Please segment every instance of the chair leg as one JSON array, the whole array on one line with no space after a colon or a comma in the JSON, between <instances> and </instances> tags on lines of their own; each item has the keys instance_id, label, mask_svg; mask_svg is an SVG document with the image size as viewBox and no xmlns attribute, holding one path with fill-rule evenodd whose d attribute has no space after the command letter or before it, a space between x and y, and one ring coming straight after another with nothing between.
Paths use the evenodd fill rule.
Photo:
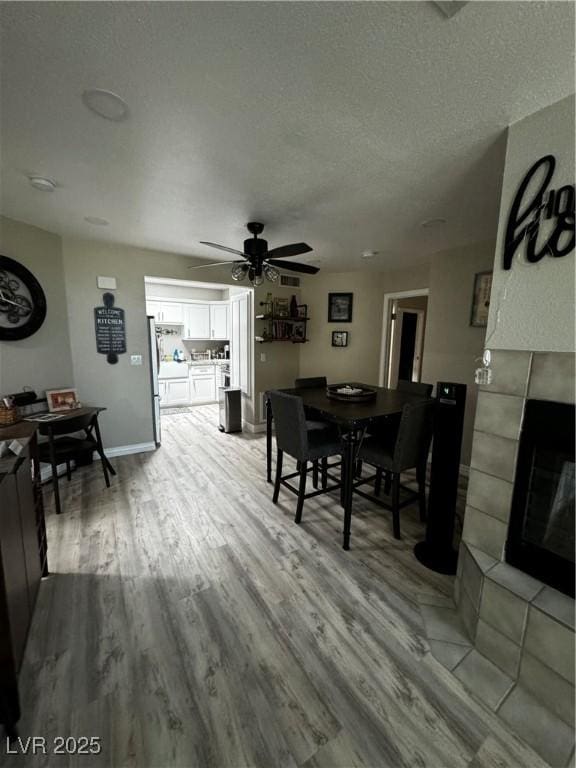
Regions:
<instances>
[{"instance_id":1,"label":"chair leg","mask_svg":"<svg viewBox=\"0 0 576 768\"><path fill-rule=\"evenodd\" d=\"M307 461L303 461L300 468L299 491L298 495L297 508L295 517L295 521L298 525L301 522L303 505L304 503L304 497L306 488L307 472Z\"/></svg>"},{"instance_id":2,"label":"chair leg","mask_svg":"<svg viewBox=\"0 0 576 768\"><path fill-rule=\"evenodd\" d=\"M283 456L283 451L279 448L277 452L276 468L276 472L274 488L273 497L273 503L277 505L279 494L280 488L280 484L282 472Z\"/></svg>"},{"instance_id":3,"label":"chair leg","mask_svg":"<svg viewBox=\"0 0 576 768\"><path fill-rule=\"evenodd\" d=\"M394 538L399 539L401 538L400 531L400 512L399 508L400 492L400 474L394 473L392 479L392 504L393 526L393 532Z\"/></svg>"},{"instance_id":4,"label":"chair leg","mask_svg":"<svg viewBox=\"0 0 576 768\"><path fill-rule=\"evenodd\" d=\"M70 461L68 460L66 460L66 469L67 479L69 483L71 480L71 468Z\"/></svg>"},{"instance_id":5,"label":"chair leg","mask_svg":"<svg viewBox=\"0 0 576 768\"><path fill-rule=\"evenodd\" d=\"M60 499L56 456L54 448L53 438L50 435L50 450L52 474L52 482L54 490L55 504L56 514L61 514L61 506Z\"/></svg>"},{"instance_id":6,"label":"chair leg","mask_svg":"<svg viewBox=\"0 0 576 768\"><path fill-rule=\"evenodd\" d=\"M377 468L376 475L374 485L374 492L376 496L379 496L381 492L381 487L383 472L382 468Z\"/></svg>"},{"instance_id":7,"label":"chair leg","mask_svg":"<svg viewBox=\"0 0 576 768\"><path fill-rule=\"evenodd\" d=\"M391 493L392 483L392 479L390 471L385 473L384 484L384 492L387 496Z\"/></svg>"},{"instance_id":8,"label":"chair leg","mask_svg":"<svg viewBox=\"0 0 576 768\"><path fill-rule=\"evenodd\" d=\"M313 485L314 489L318 489L319 481L319 464L317 459L313 461Z\"/></svg>"},{"instance_id":9,"label":"chair leg","mask_svg":"<svg viewBox=\"0 0 576 768\"><path fill-rule=\"evenodd\" d=\"M420 521L425 522L427 517L426 500L426 485L425 481L426 475L426 465L422 463L416 467L416 472L418 487L418 495L419 507Z\"/></svg>"},{"instance_id":10,"label":"chair leg","mask_svg":"<svg viewBox=\"0 0 576 768\"><path fill-rule=\"evenodd\" d=\"M328 461L327 457L323 457L321 461L321 477L322 489L326 490L328 483Z\"/></svg>"},{"instance_id":11,"label":"chair leg","mask_svg":"<svg viewBox=\"0 0 576 768\"><path fill-rule=\"evenodd\" d=\"M362 460L358 459L356 462L355 467L355 476L359 478L361 478L362 474L363 464Z\"/></svg>"},{"instance_id":12,"label":"chair leg","mask_svg":"<svg viewBox=\"0 0 576 768\"><path fill-rule=\"evenodd\" d=\"M94 426L96 435L96 442L97 446L96 449L101 459L102 469L104 474L106 486L109 488L110 486L110 482L108 472L108 462L106 457L104 453L98 421L97 416L94 422Z\"/></svg>"}]
</instances>

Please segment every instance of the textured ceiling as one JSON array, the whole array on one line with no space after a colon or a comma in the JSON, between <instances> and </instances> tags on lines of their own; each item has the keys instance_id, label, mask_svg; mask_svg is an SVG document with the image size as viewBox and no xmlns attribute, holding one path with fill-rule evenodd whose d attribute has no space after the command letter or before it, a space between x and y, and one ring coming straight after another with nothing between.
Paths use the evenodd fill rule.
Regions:
<instances>
[{"instance_id":1,"label":"textured ceiling","mask_svg":"<svg viewBox=\"0 0 576 768\"><path fill-rule=\"evenodd\" d=\"M1 3L2 31L1 148L3 213L53 231L219 259L221 254L197 243L206 239L239 248L249 219L263 220L271 247L304 239L315 248L307 259L334 268L394 268L423 261L436 249L491 237L495 231L503 156L502 132L505 126L573 92L574 5L562 2L499 2L471 2L449 20L430 2L215 2L193 3L101 2ZM105 88L120 94L129 104L129 119L119 124L98 118L83 106L80 95L87 88ZM26 181L31 172L52 177L59 185L51 195L36 191ZM419 223L436 216L447 219L447 225L423 230ZM86 224L85 215L110 220L109 228ZM381 255L367 263L359 256L366 249L380 250Z\"/></svg>"}]
</instances>

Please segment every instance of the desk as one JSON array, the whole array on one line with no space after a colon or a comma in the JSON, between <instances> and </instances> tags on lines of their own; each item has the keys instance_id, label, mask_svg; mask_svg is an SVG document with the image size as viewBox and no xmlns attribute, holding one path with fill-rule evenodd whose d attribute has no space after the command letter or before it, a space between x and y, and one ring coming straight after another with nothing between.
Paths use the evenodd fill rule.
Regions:
<instances>
[{"instance_id":1,"label":"desk","mask_svg":"<svg viewBox=\"0 0 576 768\"><path fill-rule=\"evenodd\" d=\"M368 402L347 402L331 399L326 395L326 387L281 389L280 391L301 397L304 407L311 417L335 424L339 429L343 443L342 458L342 479L343 485L342 504L344 511L343 549L348 550L350 542L354 471L356 455L359 445L359 434L372 425L387 418L400 415L405 404L423 400L422 396L391 389L353 382L347 382L354 386L364 387L369 386L376 390L376 397ZM265 397L267 425L266 440L267 480L272 483L272 412L267 391Z\"/></svg>"}]
</instances>

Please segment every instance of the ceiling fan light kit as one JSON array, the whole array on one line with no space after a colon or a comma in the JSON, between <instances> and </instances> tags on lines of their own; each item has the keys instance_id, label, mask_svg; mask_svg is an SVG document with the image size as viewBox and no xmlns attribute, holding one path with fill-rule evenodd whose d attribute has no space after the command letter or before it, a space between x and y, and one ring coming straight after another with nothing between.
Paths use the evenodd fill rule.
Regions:
<instances>
[{"instance_id":1,"label":"ceiling fan light kit","mask_svg":"<svg viewBox=\"0 0 576 768\"><path fill-rule=\"evenodd\" d=\"M267 241L257 236L264 230L264 224L257 222L248 222L247 229L253 236L244 241L242 251L218 244L201 240L202 244L242 257L244 261L234 261L231 273L232 280L241 281L247 276L250 283L254 286L260 286L266 278L269 282L276 282L280 276L279 268L309 274L315 274L320 270L312 265L279 260L289 257L307 253L313 250L307 243L294 243L269 250ZM200 269L218 266L229 265L229 262L219 262L214 264L190 266L189 269Z\"/></svg>"}]
</instances>

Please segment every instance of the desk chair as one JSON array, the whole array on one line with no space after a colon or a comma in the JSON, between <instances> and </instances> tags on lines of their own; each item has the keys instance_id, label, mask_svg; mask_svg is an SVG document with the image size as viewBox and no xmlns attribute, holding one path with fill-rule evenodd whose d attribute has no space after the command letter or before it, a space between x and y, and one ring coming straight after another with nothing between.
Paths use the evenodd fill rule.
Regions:
<instances>
[{"instance_id":1,"label":"desk chair","mask_svg":"<svg viewBox=\"0 0 576 768\"><path fill-rule=\"evenodd\" d=\"M57 466L65 462L67 471L67 480L71 480L71 462L80 454L97 452L101 459L102 469L107 487L110 487L109 472L115 476L115 471L104 453L98 421L97 411L58 421L44 422L39 425L39 433L49 439L38 446L39 460L44 463L49 463L52 468L52 480L54 489L56 513L60 515L61 509ZM73 436L73 433L84 431L85 437Z\"/></svg>"},{"instance_id":2,"label":"desk chair","mask_svg":"<svg viewBox=\"0 0 576 768\"><path fill-rule=\"evenodd\" d=\"M296 396L272 390L269 394L276 431L277 455L273 502L277 505L281 484L298 496L295 522L300 524L304 500L342 487L341 482L329 487L323 485L322 489L306 494L306 484L309 462L341 454L342 448L340 439L331 430L319 429L308 430L302 399ZM296 472L283 476L282 471L284 452L296 459L298 468ZM297 490L286 481L299 476L299 486Z\"/></svg>"}]
</instances>

